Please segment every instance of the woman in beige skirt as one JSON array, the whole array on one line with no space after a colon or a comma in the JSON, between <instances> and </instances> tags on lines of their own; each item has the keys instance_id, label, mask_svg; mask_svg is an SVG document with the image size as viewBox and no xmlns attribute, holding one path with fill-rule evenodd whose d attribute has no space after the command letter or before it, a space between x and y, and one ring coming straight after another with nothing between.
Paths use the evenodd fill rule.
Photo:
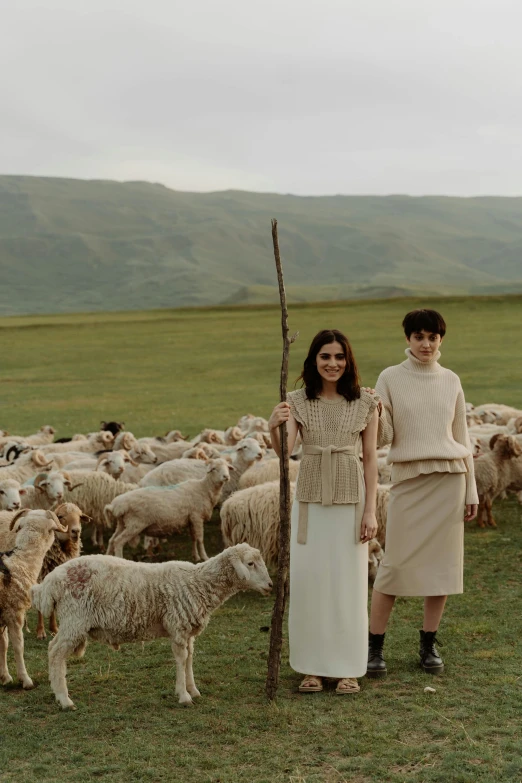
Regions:
<instances>
[{"instance_id":1,"label":"woman in beige skirt","mask_svg":"<svg viewBox=\"0 0 522 783\"><path fill-rule=\"evenodd\" d=\"M441 673L444 665L436 647L436 636L448 594L463 593L463 523L476 517L478 498L474 476L472 452L467 429L464 394L458 376L438 363L441 344L447 328L442 316L434 310L415 310L406 315L403 326L408 344L406 361L382 371L376 384L385 412L380 441L391 444L388 460L392 465L392 486L389 500L384 558L379 567L372 597L367 675L373 677L384 676L387 672L383 649L386 627L396 596L424 596L424 621L420 636L420 664L427 673Z\"/></svg>"}]
</instances>

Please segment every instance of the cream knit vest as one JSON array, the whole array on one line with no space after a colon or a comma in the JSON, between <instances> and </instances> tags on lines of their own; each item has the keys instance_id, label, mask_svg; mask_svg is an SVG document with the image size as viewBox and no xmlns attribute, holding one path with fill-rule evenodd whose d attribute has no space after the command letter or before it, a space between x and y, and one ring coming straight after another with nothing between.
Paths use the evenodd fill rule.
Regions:
<instances>
[{"instance_id":1,"label":"cream knit vest","mask_svg":"<svg viewBox=\"0 0 522 783\"><path fill-rule=\"evenodd\" d=\"M392 482L397 483L423 474L437 472L466 473L466 504L479 502L475 483L472 451L466 421L465 400L459 377L455 373L439 364L440 352L429 362L421 362L407 348L406 353L408 358L399 365L389 367L380 374L375 388L384 405L386 422L379 432L381 445L392 443L387 462L392 463Z\"/></svg>"}]
</instances>

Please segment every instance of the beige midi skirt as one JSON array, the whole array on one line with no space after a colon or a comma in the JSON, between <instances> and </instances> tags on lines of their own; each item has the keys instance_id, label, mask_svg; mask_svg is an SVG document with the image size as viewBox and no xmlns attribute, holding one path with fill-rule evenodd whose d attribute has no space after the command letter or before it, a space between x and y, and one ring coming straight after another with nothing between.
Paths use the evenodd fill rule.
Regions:
<instances>
[{"instance_id":1,"label":"beige midi skirt","mask_svg":"<svg viewBox=\"0 0 522 783\"><path fill-rule=\"evenodd\" d=\"M463 552L464 548L465 474L433 473L420 475L396 484L391 488L387 516L385 554L379 567L373 588L382 593L397 596L433 596L463 593Z\"/></svg>"}]
</instances>

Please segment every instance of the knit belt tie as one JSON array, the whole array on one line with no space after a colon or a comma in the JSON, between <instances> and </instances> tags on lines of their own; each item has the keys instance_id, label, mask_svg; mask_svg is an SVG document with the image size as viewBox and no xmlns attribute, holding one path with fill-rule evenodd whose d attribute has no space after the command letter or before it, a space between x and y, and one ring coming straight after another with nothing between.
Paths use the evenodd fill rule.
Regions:
<instances>
[{"instance_id":1,"label":"knit belt tie","mask_svg":"<svg viewBox=\"0 0 522 783\"><path fill-rule=\"evenodd\" d=\"M313 445L303 445L303 455L321 455L321 482L322 486L321 497L321 503L324 507L333 505L334 484L334 476L336 476L338 455L343 454L351 457L356 460L358 470L361 470L358 457L359 449L359 444L356 446L335 446L331 445L324 447ZM298 527L297 534L297 543L302 544L306 544L307 540L308 522L308 503L300 500L299 507Z\"/></svg>"}]
</instances>

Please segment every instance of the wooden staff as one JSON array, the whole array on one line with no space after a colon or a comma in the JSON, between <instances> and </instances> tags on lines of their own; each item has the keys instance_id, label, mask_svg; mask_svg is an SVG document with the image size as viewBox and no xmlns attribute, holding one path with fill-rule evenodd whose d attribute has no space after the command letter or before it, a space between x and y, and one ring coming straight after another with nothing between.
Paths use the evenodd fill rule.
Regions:
<instances>
[{"instance_id":1,"label":"wooden staff","mask_svg":"<svg viewBox=\"0 0 522 783\"><path fill-rule=\"evenodd\" d=\"M288 579L290 555L290 487L288 442L286 422L279 426L280 440L280 517L278 567L275 599L272 616L267 678L265 688L268 699L274 700L278 686L281 657L284 615L288 591ZM280 381L280 402L286 401L288 373L288 365L290 345L298 337L298 331L290 339L288 327L288 315L282 268L280 256L277 229L277 220L272 219L272 236L279 288L281 311L281 319L283 342L283 350Z\"/></svg>"}]
</instances>

